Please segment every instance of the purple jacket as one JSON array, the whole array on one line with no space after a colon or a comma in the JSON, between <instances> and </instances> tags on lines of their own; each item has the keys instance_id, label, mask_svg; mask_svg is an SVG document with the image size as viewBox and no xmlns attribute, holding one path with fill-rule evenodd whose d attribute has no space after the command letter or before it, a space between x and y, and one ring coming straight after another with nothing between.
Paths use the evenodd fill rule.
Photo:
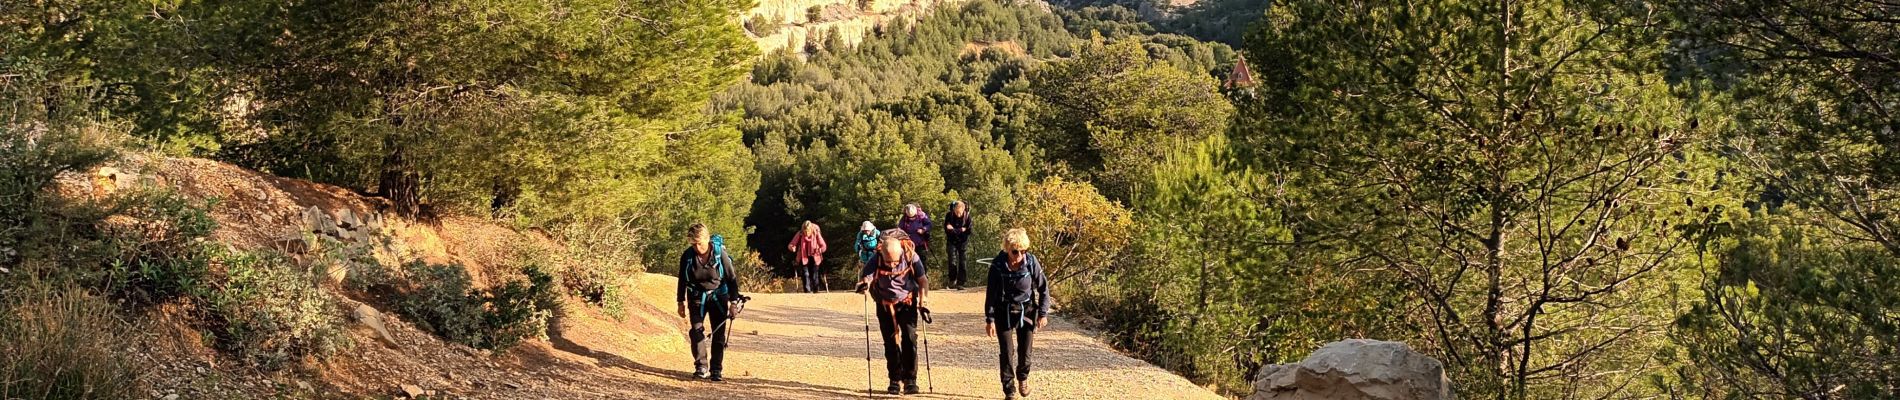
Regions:
<instances>
[{"instance_id":1,"label":"purple jacket","mask_svg":"<svg viewBox=\"0 0 1900 400\"><path fill-rule=\"evenodd\" d=\"M899 228L903 230L917 246L919 251L928 248L929 244L929 232L933 225L929 216L926 212L919 210L916 218L904 218L899 224Z\"/></svg>"}]
</instances>

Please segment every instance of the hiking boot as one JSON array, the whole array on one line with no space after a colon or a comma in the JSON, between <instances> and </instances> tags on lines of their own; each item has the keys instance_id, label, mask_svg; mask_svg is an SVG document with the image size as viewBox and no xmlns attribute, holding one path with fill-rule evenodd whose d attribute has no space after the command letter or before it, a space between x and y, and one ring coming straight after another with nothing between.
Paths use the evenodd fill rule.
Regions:
<instances>
[{"instance_id":1,"label":"hiking boot","mask_svg":"<svg viewBox=\"0 0 1900 400\"><path fill-rule=\"evenodd\" d=\"M1021 394L1026 399L1030 394L1030 390L1026 380L1018 381L1017 388L1017 392Z\"/></svg>"},{"instance_id":2,"label":"hiking boot","mask_svg":"<svg viewBox=\"0 0 1900 400\"><path fill-rule=\"evenodd\" d=\"M887 389L887 393L892 395L896 395L901 394L902 390L900 383L896 382L891 382Z\"/></svg>"},{"instance_id":3,"label":"hiking boot","mask_svg":"<svg viewBox=\"0 0 1900 400\"><path fill-rule=\"evenodd\" d=\"M715 382L723 382L723 378L721 374L711 374L709 380Z\"/></svg>"},{"instance_id":4,"label":"hiking boot","mask_svg":"<svg viewBox=\"0 0 1900 400\"><path fill-rule=\"evenodd\" d=\"M695 378L703 379L708 377L710 375L706 371L702 370L697 370L691 375Z\"/></svg>"},{"instance_id":5,"label":"hiking boot","mask_svg":"<svg viewBox=\"0 0 1900 400\"><path fill-rule=\"evenodd\" d=\"M920 392L919 387L914 381L906 382L904 394L919 394Z\"/></svg>"},{"instance_id":6,"label":"hiking boot","mask_svg":"<svg viewBox=\"0 0 1900 400\"><path fill-rule=\"evenodd\" d=\"M1019 398L1013 393L1005 393L1005 395L1004 400L1016 400Z\"/></svg>"}]
</instances>

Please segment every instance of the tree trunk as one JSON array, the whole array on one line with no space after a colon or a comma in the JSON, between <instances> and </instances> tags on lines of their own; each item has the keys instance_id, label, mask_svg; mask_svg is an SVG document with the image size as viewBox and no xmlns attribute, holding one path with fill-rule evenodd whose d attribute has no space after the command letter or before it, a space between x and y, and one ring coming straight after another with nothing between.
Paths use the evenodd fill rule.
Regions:
<instances>
[{"instance_id":1,"label":"tree trunk","mask_svg":"<svg viewBox=\"0 0 1900 400\"><path fill-rule=\"evenodd\" d=\"M378 185L378 194L391 202L395 212L402 217L416 218L421 216L422 204L420 196L420 178L406 157L403 147L391 143L392 149L384 159Z\"/></svg>"}]
</instances>

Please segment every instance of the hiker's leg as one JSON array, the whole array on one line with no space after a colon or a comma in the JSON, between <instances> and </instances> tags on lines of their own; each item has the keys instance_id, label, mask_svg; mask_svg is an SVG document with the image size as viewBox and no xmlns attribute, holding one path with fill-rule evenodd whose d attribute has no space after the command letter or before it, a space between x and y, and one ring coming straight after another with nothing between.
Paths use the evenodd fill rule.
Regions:
<instances>
[{"instance_id":1,"label":"hiker's leg","mask_svg":"<svg viewBox=\"0 0 1900 400\"><path fill-rule=\"evenodd\" d=\"M800 283L802 292L807 293L811 293L812 289L806 267L806 260L800 259L795 262L794 274Z\"/></svg>"},{"instance_id":2,"label":"hiker's leg","mask_svg":"<svg viewBox=\"0 0 1900 400\"><path fill-rule=\"evenodd\" d=\"M880 336L884 345L884 355L887 365L887 378L893 383L901 381L900 356L901 343L893 339L898 328L890 309L882 305L877 305L877 314Z\"/></svg>"},{"instance_id":3,"label":"hiker's leg","mask_svg":"<svg viewBox=\"0 0 1900 400\"><path fill-rule=\"evenodd\" d=\"M818 263L807 264L806 271L807 283L808 291L816 293L820 288L820 279L818 273Z\"/></svg>"},{"instance_id":4,"label":"hiker's leg","mask_svg":"<svg viewBox=\"0 0 1900 400\"><path fill-rule=\"evenodd\" d=\"M694 358L695 373L704 373L708 371L710 359L706 341L707 337L707 316L699 311L703 308L696 300L688 303L691 326L689 333L689 338Z\"/></svg>"},{"instance_id":5,"label":"hiker's leg","mask_svg":"<svg viewBox=\"0 0 1900 400\"><path fill-rule=\"evenodd\" d=\"M949 279L953 287L961 288L966 284L967 276L966 270L967 266L967 242L963 243L951 242L948 255L949 259Z\"/></svg>"},{"instance_id":6,"label":"hiker's leg","mask_svg":"<svg viewBox=\"0 0 1900 400\"><path fill-rule=\"evenodd\" d=\"M710 374L716 376L721 375L723 368L723 362L724 354L728 344L730 325L727 307L722 304L708 306L708 323L715 327L711 333L711 341Z\"/></svg>"},{"instance_id":7,"label":"hiker's leg","mask_svg":"<svg viewBox=\"0 0 1900 400\"><path fill-rule=\"evenodd\" d=\"M896 318L901 331L901 341L902 345L900 357L900 364L903 380L914 384L917 375L919 351L917 337L918 311L914 306L904 305L898 305Z\"/></svg>"},{"instance_id":8,"label":"hiker's leg","mask_svg":"<svg viewBox=\"0 0 1900 400\"><path fill-rule=\"evenodd\" d=\"M1015 394L1016 366L1014 361L1016 342L1015 330L1000 331L996 336L999 344L999 351L998 358L1000 366L1000 376L1005 395Z\"/></svg>"},{"instance_id":9,"label":"hiker's leg","mask_svg":"<svg viewBox=\"0 0 1900 400\"><path fill-rule=\"evenodd\" d=\"M1015 377L1018 381L1027 381L1031 370L1031 356L1033 345L1033 339L1035 330L1040 328L1026 325L1016 329L1017 343L1018 347L1016 356L1017 360Z\"/></svg>"}]
</instances>

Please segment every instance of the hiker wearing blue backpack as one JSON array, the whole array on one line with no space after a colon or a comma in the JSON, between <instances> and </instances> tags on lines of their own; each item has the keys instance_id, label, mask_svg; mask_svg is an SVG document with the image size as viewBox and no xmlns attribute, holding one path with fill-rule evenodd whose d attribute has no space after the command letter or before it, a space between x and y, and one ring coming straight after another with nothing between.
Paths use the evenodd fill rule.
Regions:
<instances>
[{"instance_id":1,"label":"hiker wearing blue backpack","mask_svg":"<svg viewBox=\"0 0 1900 400\"><path fill-rule=\"evenodd\" d=\"M1016 399L1018 394L1029 397L1028 378L1034 330L1047 325L1051 302L1047 277L1035 256L1029 253L1030 245L1026 231L1017 228L1006 231L1002 245L1003 251L994 258L988 274L984 310L987 335L998 338L1000 373L1005 399Z\"/></svg>"},{"instance_id":2,"label":"hiker wearing blue backpack","mask_svg":"<svg viewBox=\"0 0 1900 400\"><path fill-rule=\"evenodd\" d=\"M855 245L855 250L858 256L859 268L869 264L875 253L878 242L879 232L874 224L870 221L864 221L861 226Z\"/></svg>"},{"instance_id":3,"label":"hiker wearing blue backpack","mask_svg":"<svg viewBox=\"0 0 1900 400\"><path fill-rule=\"evenodd\" d=\"M695 224L688 229L690 245L681 255L677 289L678 313L680 317L689 319L691 326L689 337L694 357L695 377L722 381L724 352L728 344L729 321L737 315L737 308L742 306L739 285L731 270L734 263L726 250L723 237L711 235L704 224ZM704 347L710 332L710 351ZM709 322L713 330L708 333Z\"/></svg>"},{"instance_id":4,"label":"hiker wearing blue backpack","mask_svg":"<svg viewBox=\"0 0 1900 400\"><path fill-rule=\"evenodd\" d=\"M895 229L885 232L879 237L877 251L861 271L861 277L856 291L867 294L877 305L876 314L884 347L889 385L887 392L891 394L916 394L920 392L917 382L917 329L922 305L928 286L926 268L916 254L919 248L905 232Z\"/></svg>"}]
</instances>

